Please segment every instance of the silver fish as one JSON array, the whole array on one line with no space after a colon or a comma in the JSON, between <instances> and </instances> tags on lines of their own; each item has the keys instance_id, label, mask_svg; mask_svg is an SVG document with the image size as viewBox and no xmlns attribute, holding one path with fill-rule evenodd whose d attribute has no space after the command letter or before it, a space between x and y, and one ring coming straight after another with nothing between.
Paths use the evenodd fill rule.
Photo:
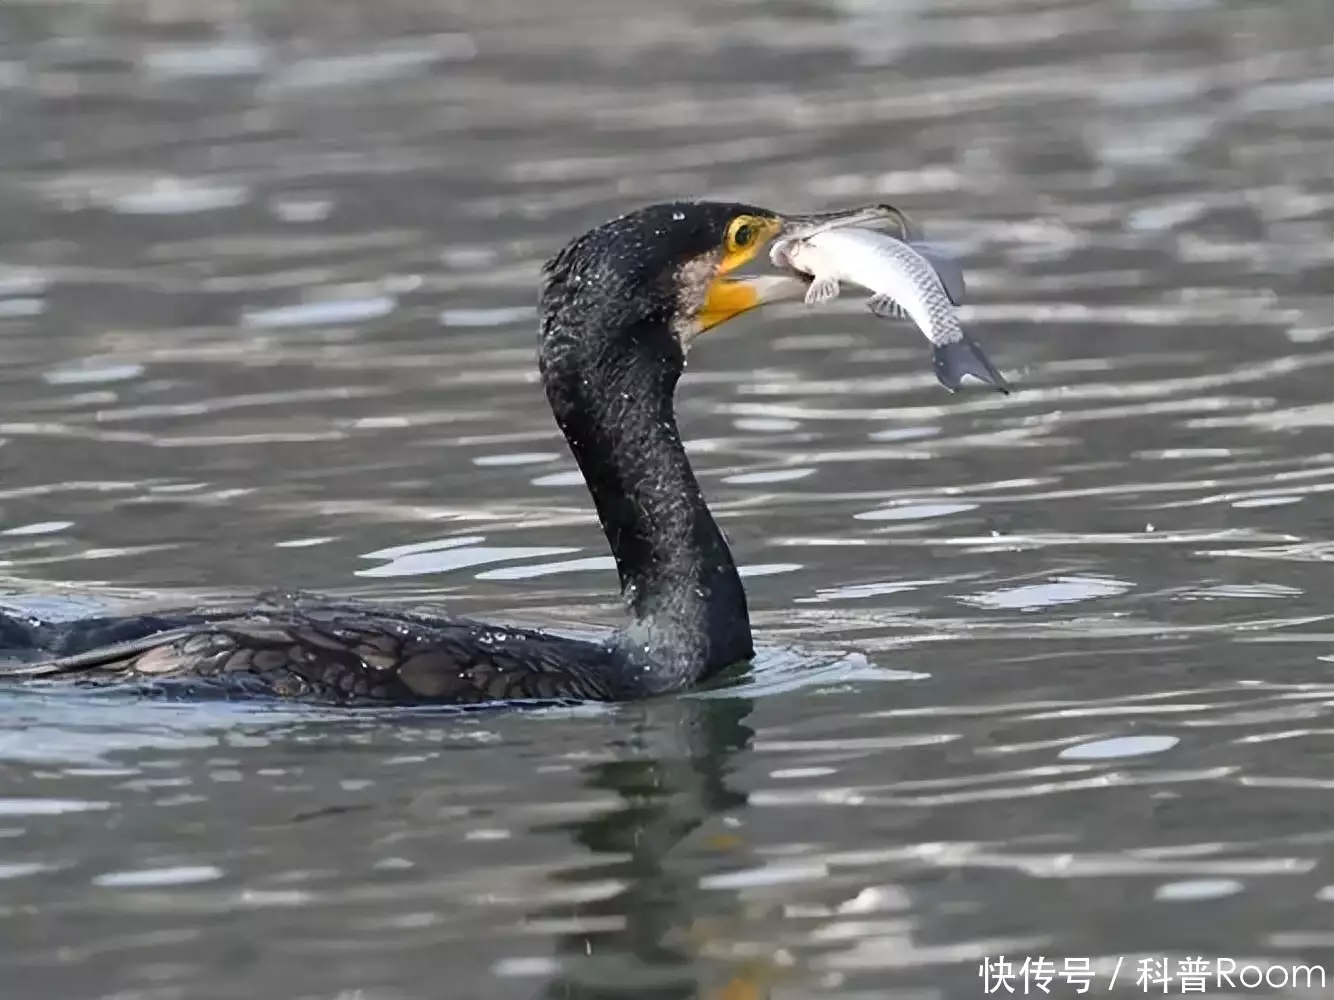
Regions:
<instances>
[{"instance_id":1,"label":"silver fish","mask_svg":"<svg viewBox=\"0 0 1334 1000\"><path fill-rule=\"evenodd\" d=\"M779 241L771 250L772 263L808 274L813 278L804 298L809 306L837 297L843 279L872 291L868 306L875 315L889 319L910 318L933 345L934 365L938 381L951 392L959 389L964 375L971 375L1005 393L1011 391L1008 383L959 323L953 307L962 303L966 289L961 269L951 256L928 244L906 243L888 235L859 228L845 228L817 233L805 238Z\"/></svg>"}]
</instances>

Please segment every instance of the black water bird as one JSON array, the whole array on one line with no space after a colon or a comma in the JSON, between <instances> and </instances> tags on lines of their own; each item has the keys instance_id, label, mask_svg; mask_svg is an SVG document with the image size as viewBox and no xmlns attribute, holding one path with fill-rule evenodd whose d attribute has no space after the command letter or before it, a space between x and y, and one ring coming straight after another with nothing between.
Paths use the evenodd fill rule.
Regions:
<instances>
[{"instance_id":1,"label":"black water bird","mask_svg":"<svg viewBox=\"0 0 1334 1000\"><path fill-rule=\"evenodd\" d=\"M549 403L587 484L618 569L630 623L600 643L418 611L290 594L269 594L242 608L200 608L54 624L0 615L0 645L26 648L28 662L0 670L0 675L138 685L159 692L275 695L338 703L460 704L533 699L629 700L687 688L754 654L745 593L726 541L707 507L677 431L673 400L688 346L698 335L767 301L789 296L794 277L734 274L776 238L795 238L844 225L903 225L903 216L887 206L788 218L764 209L731 203L681 202L649 206L605 223L574 239L544 265L540 302L540 375Z\"/></svg>"}]
</instances>

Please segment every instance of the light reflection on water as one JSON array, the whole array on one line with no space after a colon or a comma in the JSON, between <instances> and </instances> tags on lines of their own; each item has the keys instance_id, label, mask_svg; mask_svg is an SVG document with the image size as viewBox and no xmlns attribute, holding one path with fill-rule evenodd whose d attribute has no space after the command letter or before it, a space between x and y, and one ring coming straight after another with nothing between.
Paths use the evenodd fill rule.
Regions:
<instances>
[{"instance_id":1,"label":"light reflection on water","mask_svg":"<svg viewBox=\"0 0 1334 1000\"><path fill-rule=\"evenodd\" d=\"M761 649L752 672L706 691L649 705L480 713L354 713L234 703L186 704L45 688L0 695L0 967L38 998L439 997L442 969L457 996L759 998L973 995L983 956L1088 956L1104 987L1119 956L1206 954L1318 963L1329 953L1330 593L1334 243L1329 8L1316 4L1127 0L1097 4L675 4L377 3L289 9L263 0L196 6L64 1L0 13L0 604L54 618L231 595L277 585L426 603L585 633L618 622L614 567L534 376L534 290L541 261L574 232L643 201L687 195L804 209L875 199L899 203L965 257L970 299L962 314L1019 391L941 393L919 335L873 323L856 295L815 313L798 303L724 327L693 350L678 404L693 463L742 565Z\"/></svg>"}]
</instances>

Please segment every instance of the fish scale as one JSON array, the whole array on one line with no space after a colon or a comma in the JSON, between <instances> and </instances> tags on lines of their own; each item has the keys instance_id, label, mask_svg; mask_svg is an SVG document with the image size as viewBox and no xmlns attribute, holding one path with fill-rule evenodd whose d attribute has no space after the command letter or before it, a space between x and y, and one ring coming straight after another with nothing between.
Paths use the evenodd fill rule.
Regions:
<instances>
[{"instance_id":1,"label":"fish scale","mask_svg":"<svg viewBox=\"0 0 1334 1000\"><path fill-rule=\"evenodd\" d=\"M957 343L963 336L962 328L935 270L928 261L905 243L865 230L844 230L818 234L808 239L806 243L838 258L842 278L893 300L914 321L933 344Z\"/></svg>"},{"instance_id":2,"label":"fish scale","mask_svg":"<svg viewBox=\"0 0 1334 1000\"><path fill-rule=\"evenodd\" d=\"M788 265L811 276L806 302L813 305L837 296L841 280L859 285L874 293L868 304L874 314L887 319L910 318L932 344L934 369L940 384L955 392L968 374L1004 393L1010 392L1008 383L959 323L954 307L963 297L962 271L949 259L930 260L911 245L879 232L855 228L843 228L776 245L770 253L775 263Z\"/></svg>"}]
</instances>

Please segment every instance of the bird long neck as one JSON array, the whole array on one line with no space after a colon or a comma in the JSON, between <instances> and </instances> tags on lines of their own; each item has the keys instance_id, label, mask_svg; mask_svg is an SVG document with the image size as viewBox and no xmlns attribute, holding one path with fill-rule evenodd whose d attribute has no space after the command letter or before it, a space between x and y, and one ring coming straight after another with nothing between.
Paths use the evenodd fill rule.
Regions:
<instances>
[{"instance_id":1,"label":"bird long neck","mask_svg":"<svg viewBox=\"0 0 1334 1000\"><path fill-rule=\"evenodd\" d=\"M543 347L542 374L549 401L588 486L619 572L623 597L633 620L617 637L635 693L651 694L685 687L753 654L745 594L729 548L707 507L679 436L672 399L683 362L680 345L662 330L643 330L638 337L633 330L601 342L596 360L582 357L576 340L556 337Z\"/></svg>"}]
</instances>

